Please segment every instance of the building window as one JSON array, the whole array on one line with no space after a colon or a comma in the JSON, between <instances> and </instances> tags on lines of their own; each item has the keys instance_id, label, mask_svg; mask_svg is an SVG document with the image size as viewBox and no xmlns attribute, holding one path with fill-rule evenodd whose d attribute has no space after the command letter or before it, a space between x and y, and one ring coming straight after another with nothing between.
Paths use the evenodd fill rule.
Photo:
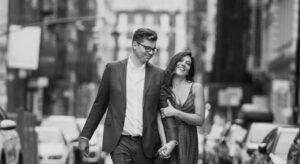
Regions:
<instances>
[{"instance_id":1,"label":"building window","mask_svg":"<svg viewBox=\"0 0 300 164\"><path fill-rule=\"evenodd\" d=\"M158 14L157 13L154 17L154 25L155 25L159 26L160 24L160 15Z\"/></svg>"},{"instance_id":2,"label":"building window","mask_svg":"<svg viewBox=\"0 0 300 164\"><path fill-rule=\"evenodd\" d=\"M128 31L127 34L127 39L131 40L131 39L133 36L133 32L132 31Z\"/></svg>"},{"instance_id":3,"label":"building window","mask_svg":"<svg viewBox=\"0 0 300 164\"><path fill-rule=\"evenodd\" d=\"M128 17L128 25L133 25L134 23L134 19L133 14L129 14Z\"/></svg>"},{"instance_id":4,"label":"building window","mask_svg":"<svg viewBox=\"0 0 300 164\"><path fill-rule=\"evenodd\" d=\"M153 16L149 14L148 13L145 17L145 21L146 25L152 25L154 22Z\"/></svg>"},{"instance_id":5,"label":"building window","mask_svg":"<svg viewBox=\"0 0 300 164\"><path fill-rule=\"evenodd\" d=\"M170 27L170 19L169 15L165 14L163 14L162 16L161 14L160 20L162 29L168 31Z\"/></svg>"},{"instance_id":6,"label":"building window","mask_svg":"<svg viewBox=\"0 0 300 164\"><path fill-rule=\"evenodd\" d=\"M127 25L128 20L127 22L127 20L128 18L126 14L123 13L119 15L119 24L120 28L128 26Z\"/></svg>"},{"instance_id":7,"label":"building window","mask_svg":"<svg viewBox=\"0 0 300 164\"><path fill-rule=\"evenodd\" d=\"M143 19L142 15L138 14L134 16L134 20L135 24L140 25L144 24L143 23Z\"/></svg>"}]
</instances>

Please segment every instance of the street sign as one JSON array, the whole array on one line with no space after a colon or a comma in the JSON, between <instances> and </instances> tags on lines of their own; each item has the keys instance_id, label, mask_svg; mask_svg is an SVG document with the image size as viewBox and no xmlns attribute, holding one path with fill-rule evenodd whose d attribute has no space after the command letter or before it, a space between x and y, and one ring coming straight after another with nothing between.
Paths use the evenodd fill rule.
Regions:
<instances>
[{"instance_id":1,"label":"street sign","mask_svg":"<svg viewBox=\"0 0 300 164\"><path fill-rule=\"evenodd\" d=\"M8 67L13 68L23 69L36 70L38 67L39 52L40 48L41 31L41 27L34 26L36 27L26 27L19 31L17 31L10 33L9 37L8 50ZM15 25L11 25L10 29L12 30L20 28L20 27Z\"/></svg>"},{"instance_id":2,"label":"street sign","mask_svg":"<svg viewBox=\"0 0 300 164\"><path fill-rule=\"evenodd\" d=\"M240 105L240 101L241 101L243 95L242 88L238 87L227 87L229 88L219 90L218 95L218 105L220 106L229 107L236 106Z\"/></svg>"},{"instance_id":3,"label":"street sign","mask_svg":"<svg viewBox=\"0 0 300 164\"><path fill-rule=\"evenodd\" d=\"M218 91L218 105L221 106L228 106L229 102L228 104L229 100L226 92L226 90L222 89Z\"/></svg>"}]
</instances>

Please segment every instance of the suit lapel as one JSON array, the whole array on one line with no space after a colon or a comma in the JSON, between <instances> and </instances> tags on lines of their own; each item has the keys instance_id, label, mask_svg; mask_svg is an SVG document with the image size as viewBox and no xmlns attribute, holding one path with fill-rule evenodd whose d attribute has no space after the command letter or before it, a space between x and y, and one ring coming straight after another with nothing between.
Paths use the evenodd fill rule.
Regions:
<instances>
[{"instance_id":1,"label":"suit lapel","mask_svg":"<svg viewBox=\"0 0 300 164\"><path fill-rule=\"evenodd\" d=\"M146 63L145 78L144 84L143 99L143 107L144 109L145 101L146 93L147 93L151 82L152 70L151 72L152 68L151 65L148 63Z\"/></svg>"},{"instance_id":2,"label":"suit lapel","mask_svg":"<svg viewBox=\"0 0 300 164\"><path fill-rule=\"evenodd\" d=\"M123 102L125 103L126 106L126 78L127 68L128 58L126 59L121 62L121 66L120 68L121 70L119 71L120 75L120 79L122 91Z\"/></svg>"}]
</instances>

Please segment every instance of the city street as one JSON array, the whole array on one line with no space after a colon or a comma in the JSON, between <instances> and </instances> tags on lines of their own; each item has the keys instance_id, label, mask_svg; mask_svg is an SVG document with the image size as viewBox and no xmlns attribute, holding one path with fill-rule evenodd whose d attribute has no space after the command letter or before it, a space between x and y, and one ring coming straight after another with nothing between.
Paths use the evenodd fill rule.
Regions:
<instances>
[{"instance_id":1,"label":"city street","mask_svg":"<svg viewBox=\"0 0 300 164\"><path fill-rule=\"evenodd\" d=\"M299 105L300 69L300 0L175 0L106 0L0 0L0 164L113 164L110 153L115 153L112 157L117 160L118 154L127 153L128 161L160 160L167 157L180 163L201 164L300 164L300 109ZM88 157L84 159L81 150L89 151ZM131 154L138 154L136 158Z\"/></svg>"}]
</instances>

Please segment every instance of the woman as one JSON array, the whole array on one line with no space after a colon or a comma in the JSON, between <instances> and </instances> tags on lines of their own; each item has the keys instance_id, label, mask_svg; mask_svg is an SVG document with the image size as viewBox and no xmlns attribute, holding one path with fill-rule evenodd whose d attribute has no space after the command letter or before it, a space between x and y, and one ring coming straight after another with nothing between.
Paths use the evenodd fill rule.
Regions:
<instances>
[{"instance_id":1,"label":"woman","mask_svg":"<svg viewBox=\"0 0 300 164\"><path fill-rule=\"evenodd\" d=\"M168 66L165 72L165 76L161 91L161 112L158 116L158 128L163 147L159 151L159 156L156 161L157 164L169 163L174 164L197 164L198 160L198 145L197 130L196 126L201 126L204 121L205 112L204 93L202 85L193 81L194 75L194 61L191 52L184 52L179 53L172 57ZM170 118L174 118L176 124L177 132L178 144L171 142L166 143L166 136L162 121Z\"/></svg>"}]
</instances>

